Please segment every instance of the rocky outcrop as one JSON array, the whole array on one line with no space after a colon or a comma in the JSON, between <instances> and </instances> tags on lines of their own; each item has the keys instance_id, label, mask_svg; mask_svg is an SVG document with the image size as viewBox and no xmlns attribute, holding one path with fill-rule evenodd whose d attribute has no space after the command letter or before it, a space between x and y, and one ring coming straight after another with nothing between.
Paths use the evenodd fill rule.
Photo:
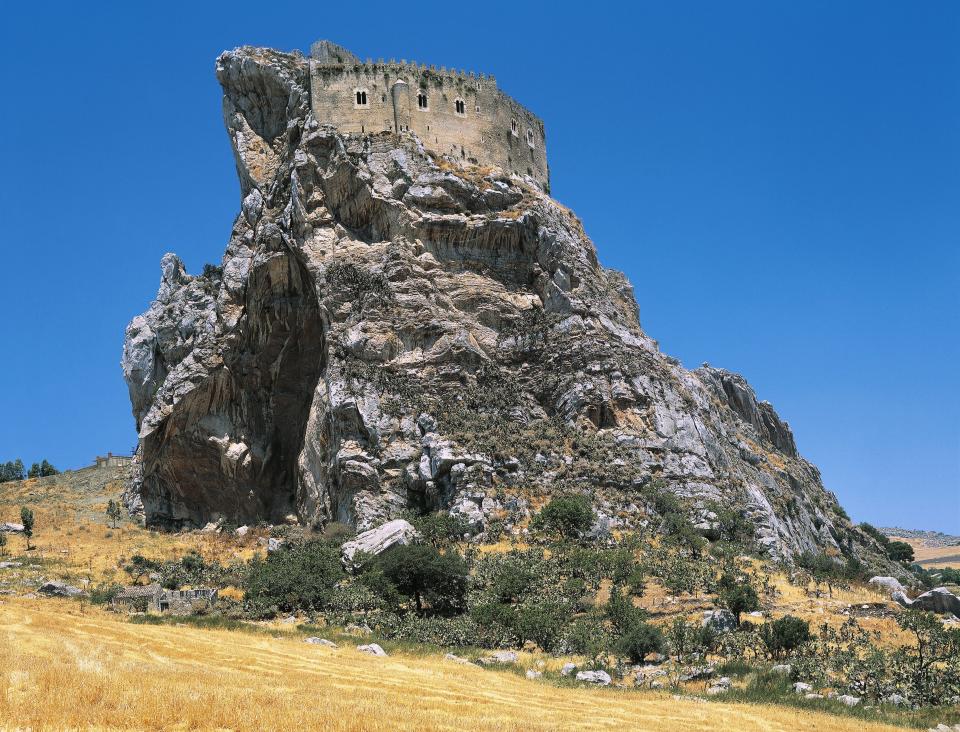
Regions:
<instances>
[{"instance_id":1,"label":"rocky outcrop","mask_svg":"<svg viewBox=\"0 0 960 732\"><path fill-rule=\"evenodd\" d=\"M887 576L875 576L870 579L868 583L876 587L892 597L895 593L905 593L905 589L901 583L896 578Z\"/></svg>"},{"instance_id":2,"label":"rocky outcrop","mask_svg":"<svg viewBox=\"0 0 960 732\"><path fill-rule=\"evenodd\" d=\"M377 556L396 546L403 546L411 544L417 538L417 534L413 526L403 519L396 519L362 533L354 539L343 544L341 548L343 564L349 568L354 568L354 559L358 554L368 556Z\"/></svg>"},{"instance_id":3,"label":"rocky outcrop","mask_svg":"<svg viewBox=\"0 0 960 732\"><path fill-rule=\"evenodd\" d=\"M894 592L892 598L901 605L909 609L921 610L943 614L951 614L960 618L960 599L944 587L938 587L923 593L912 600L908 598L904 592Z\"/></svg>"},{"instance_id":4,"label":"rocky outcrop","mask_svg":"<svg viewBox=\"0 0 960 732\"><path fill-rule=\"evenodd\" d=\"M590 491L606 531L650 514L643 489L654 482L677 494L710 528L718 507L730 507L751 519L758 543L776 557L829 547L853 552L865 538L853 529L814 467L799 456L789 425L736 374L706 365L691 372L663 353L641 329L633 289L622 274L603 268L578 219L529 180L439 157L411 134L346 135L319 124L310 114L306 59L299 55L242 47L217 59L224 113L241 183L241 205L220 267L190 276L175 255L164 256L158 297L127 329L122 363L140 439L131 504L140 501L150 526L195 527L222 518L241 524L295 517L308 524L339 520L365 531L410 510L451 510L478 533L495 517L510 529L530 515L530 497L552 491Z\"/></svg>"}]
</instances>

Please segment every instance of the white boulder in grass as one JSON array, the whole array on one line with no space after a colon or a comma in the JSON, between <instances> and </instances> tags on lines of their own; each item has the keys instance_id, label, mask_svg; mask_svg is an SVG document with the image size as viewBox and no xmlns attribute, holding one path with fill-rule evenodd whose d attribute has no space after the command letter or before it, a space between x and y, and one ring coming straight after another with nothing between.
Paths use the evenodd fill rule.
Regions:
<instances>
[{"instance_id":1,"label":"white boulder in grass","mask_svg":"<svg viewBox=\"0 0 960 732\"><path fill-rule=\"evenodd\" d=\"M576 680L582 682L605 686L609 685L611 682L611 677L606 671L581 671L576 674Z\"/></svg>"},{"instance_id":2,"label":"white boulder in grass","mask_svg":"<svg viewBox=\"0 0 960 732\"><path fill-rule=\"evenodd\" d=\"M385 657L388 655L380 645L375 643L358 645L356 650L371 655L381 657Z\"/></svg>"}]
</instances>

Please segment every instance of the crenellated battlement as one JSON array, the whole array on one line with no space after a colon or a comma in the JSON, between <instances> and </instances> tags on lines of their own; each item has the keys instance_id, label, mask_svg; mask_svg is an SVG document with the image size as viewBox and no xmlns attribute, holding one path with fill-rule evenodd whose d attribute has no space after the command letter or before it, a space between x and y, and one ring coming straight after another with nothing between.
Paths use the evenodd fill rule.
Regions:
<instances>
[{"instance_id":1,"label":"crenellated battlement","mask_svg":"<svg viewBox=\"0 0 960 732\"><path fill-rule=\"evenodd\" d=\"M478 164L494 165L510 172L529 176L549 191L549 171L546 157L544 124L539 118L499 89L492 75L405 60L361 59L342 47L327 41L318 41L311 46L310 71L311 103L314 116L321 122L332 124L344 132L361 134L387 131L416 133L426 147L436 152Z\"/></svg>"}]
</instances>

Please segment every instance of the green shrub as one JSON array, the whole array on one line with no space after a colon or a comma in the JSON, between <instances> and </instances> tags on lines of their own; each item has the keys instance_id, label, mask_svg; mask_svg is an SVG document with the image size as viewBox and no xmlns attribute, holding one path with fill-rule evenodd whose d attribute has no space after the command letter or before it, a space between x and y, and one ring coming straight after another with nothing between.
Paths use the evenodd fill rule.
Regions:
<instances>
[{"instance_id":1,"label":"green shrub","mask_svg":"<svg viewBox=\"0 0 960 732\"><path fill-rule=\"evenodd\" d=\"M536 528L560 538L576 538L591 528L593 521L593 511L591 502L589 497L577 494L555 497L543 508L535 518L533 523Z\"/></svg>"},{"instance_id":2,"label":"green shrub","mask_svg":"<svg viewBox=\"0 0 960 732\"><path fill-rule=\"evenodd\" d=\"M741 613L754 611L760 608L759 598L756 591L747 579L739 579L731 574L724 574L718 582L718 591L717 596L720 604L734 614L739 625Z\"/></svg>"},{"instance_id":3,"label":"green shrub","mask_svg":"<svg viewBox=\"0 0 960 732\"><path fill-rule=\"evenodd\" d=\"M339 549L317 541L311 541L298 545L294 545L269 554L265 560L257 559L251 563L246 589L246 599L260 606L275 606L282 611L323 609L330 601L334 587L345 575L341 565Z\"/></svg>"},{"instance_id":4,"label":"green shrub","mask_svg":"<svg viewBox=\"0 0 960 732\"><path fill-rule=\"evenodd\" d=\"M557 649L566 626L572 616L572 612L567 604L556 600L546 600L532 604L522 606L513 610L513 631L520 641L532 641L545 651L551 652Z\"/></svg>"},{"instance_id":5,"label":"green shrub","mask_svg":"<svg viewBox=\"0 0 960 732\"><path fill-rule=\"evenodd\" d=\"M803 644L810 640L810 630L808 622L789 614L770 623L764 624L759 631L760 637L766 647L769 654L772 658L780 658L798 648Z\"/></svg>"},{"instance_id":6,"label":"green shrub","mask_svg":"<svg viewBox=\"0 0 960 732\"><path fill-rule=\"evenodd\" d=\"M604 625L602 616L591 613L578 618L568 626L565 636L565 645L571 652L583 655L591 659L596 659L605 653L612 646L612 640L609 633Z\"/></svg>"},{"instance_id":7,"label":"green shrub","mask_svg":"<svg viewBox=\"0 0 960 732\"><path fill-rule=\"evenodd\" d=\"M436 547L441 549L461 540L463 536L469 532L470 528L464 517L451 515L443 512L437 512L414 518L412 522L424 541Z\"/></svg>"},{"instance_id":8,"label":"green shrub","mask_svg":"<svg viewBox=\"0 0 960 732\"><path fill-rule=\"evenodd\" d=\"M914 551L911 545L906 542L900 541L891 541L887 547L887 553L889 558L895 561L906 563L914 561Z\"/></svg>"},{"instance_id":9,"label":"green shrub","mask_svg":"<svg viewBox=\"0 0 960 732\"><path fill-rule=\"evenodd\" d=\"M89 593L91 603L101 605L110 603L123 589L122 585L114 583L115 584L103 584L92 587Z\"/></svg>"},{"instance_id":10,"label":"green shrub","mask_svg":"<svg viewBox=\"0 0 960 732\"><path fill-rule=\"evenodd\" d=\"M617 641L617 649L620 654L627 657L635 663L641 663L649 653L662 652L665 644L662 632L657 627L645 622L638 622L629 627Z\"/></svg>"},{"instance_id":11,"label":"green shrub","mask_svg":"<svg viewBox=\"0 0 960 732\"><path fill-rule=\"evenodd\" d=\"M423 614L425 601L433 613L454 613L463 611L465 607L467 568L462 558L454 552L442 554L433 546L424 545L396 546L378 557L373 563L372 569L381 573L384 581L400 595L413 600L418 614ZM388 597L394 597L387 586L379 585L380 591Z\"/></svg>"}]
</instances>

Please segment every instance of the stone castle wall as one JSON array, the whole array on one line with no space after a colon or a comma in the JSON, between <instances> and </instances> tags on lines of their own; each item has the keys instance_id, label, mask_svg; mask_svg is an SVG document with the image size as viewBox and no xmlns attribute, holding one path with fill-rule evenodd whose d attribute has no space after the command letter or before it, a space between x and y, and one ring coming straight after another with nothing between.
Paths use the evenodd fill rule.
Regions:
<instances>
[{"instance_id":1,"label":"stone castle wall","mask_svg":"<svg viewBox=\"0 0 960 732\"><path fill-rule=\"evenodd\" d=\"M496 165L506 171L530 176L549 191L549 172L546 155L543 121L498 89L495 77L404 62L361 61L344 49L327 42L320 42L313 47L310 64L311 102L314 117L322 123L329 123L346 133L366 133L386 131L413 131L431 151L478 164Z\"/></svg>"}]
</instances>

